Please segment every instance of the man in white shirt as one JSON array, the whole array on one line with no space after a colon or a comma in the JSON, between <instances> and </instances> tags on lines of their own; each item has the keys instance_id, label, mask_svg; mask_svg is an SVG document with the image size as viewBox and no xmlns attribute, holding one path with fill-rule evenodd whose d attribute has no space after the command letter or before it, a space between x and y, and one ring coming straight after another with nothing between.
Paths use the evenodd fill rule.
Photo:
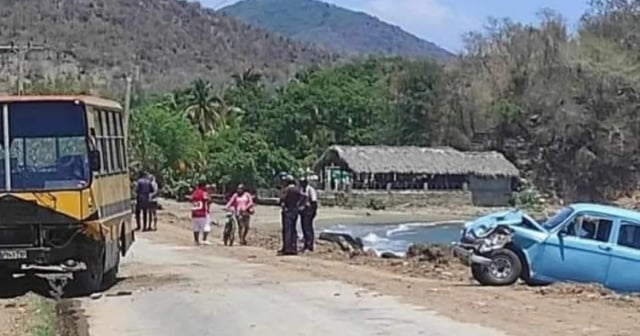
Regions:
<instances>
[{"instance_id":1,"label":"man in white shirt","mask_svg":"<svg viewBox=\"0 0 640 336\"><path fill-rule=\"evenodd\" d=\"M300 180L301 191L304 196L304 201L300 210L301 224L304 240L304 247L302 251L312 252L314 249L314 241L315 237L313 223L315 217L317 213L318 205L318 200L317 193L314 187L310 186L307 179L303 177Z\"/></svg>"}]
</instances>

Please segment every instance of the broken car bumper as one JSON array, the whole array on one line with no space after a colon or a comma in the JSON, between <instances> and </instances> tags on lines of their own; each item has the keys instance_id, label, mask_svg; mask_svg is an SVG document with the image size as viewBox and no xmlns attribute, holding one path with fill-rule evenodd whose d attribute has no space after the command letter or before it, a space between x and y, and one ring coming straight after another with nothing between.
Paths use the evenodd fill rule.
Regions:
<instances>
[{"instance_id":1,"label":"broken car bumper","mask_svg":"<svg viewBox=\"0 0 640 336\"><path fill-rule=\"evenodd\" d=\"M455 242L452 247L455 254L464 264L469 266L472 264L477 264L486 265L491 263L491 259L478 255L472 250L456 244Z\"/></svg>"}]
</instances>

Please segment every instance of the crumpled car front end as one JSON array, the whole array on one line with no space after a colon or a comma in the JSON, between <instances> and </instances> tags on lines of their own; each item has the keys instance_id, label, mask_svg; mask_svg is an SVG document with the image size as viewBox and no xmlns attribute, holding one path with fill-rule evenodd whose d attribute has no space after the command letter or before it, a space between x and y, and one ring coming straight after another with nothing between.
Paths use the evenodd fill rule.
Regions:
<instances>
[{"instance_id":1,"label":"crumpled car front end","mask_svg":"<svg viewBox=\"0 0 640 336\"><path fill-rule=\"evenodd\" d=\"M461 241L453 243L453 247L454 251L464 264L470 266L473 264L484 264L486 265L491 263L491 259L484 256L490 252L502 248L512 242L513 229L506 225L500 225L487 229L482 236L478 236L470 229L465 226L461 233Z\"/></svg>"},{"instance_id":2,"label":"crumpled car front end","mask_svg":"<svg viewBox=\"0 0 640 336\"><path fill-rule=\"evenodd\" d=\"M517 245L518 235L523 230L541 230L540 226L531 218L518 209L513 209L489 214L466 223L462 229L460 241L453 243L453 250L457 257L465 264L471 267L473 277L483 285L509 285L514 283L522 276L523 270L527 268L526 261Z\"/></svg>"}]
</instances>

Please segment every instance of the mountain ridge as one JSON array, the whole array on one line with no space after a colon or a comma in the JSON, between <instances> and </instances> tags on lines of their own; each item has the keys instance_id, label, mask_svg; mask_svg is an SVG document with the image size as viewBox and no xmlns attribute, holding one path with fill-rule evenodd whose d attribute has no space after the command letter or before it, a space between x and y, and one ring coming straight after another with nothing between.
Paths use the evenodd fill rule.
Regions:
<instances>
[{"instance_id":1,"label":"mountain ridge","mask_svg":"<svg viewBox=\"0 0 640 336\"><path fill-rule=\"evenodd\" d=\"M23 44L29 41L47 46L49 51L29 54L25 68L26 79L32 81L65 73L73 77L91 77L92 81L106 83L122 79L125 73L135 73L137 68L143 88L152 91L163 91L180 86L200 76L219 84L230 79L231 75L252 68L263 73L267 80L276 81L288 78L303 66L333 62L336 57L332 52L304 43L299 42L256 28L195 3L179 0L0 0L0 44L14 42ZM0 71L0 91L8 91L15 80L19 61L13 53L4 53L1 58Z\"/></svg>"},{"instance_id":2,"label":"mountain ridge","mask_svg":"<svg viewBox=\"0 0 640 336\"><path fill-rule=\"evenodd\" d=\"M280 34L295 40L312 43L330 48L340 52L354 54L374 54L417 57L430 57L438 59L451 58L454 54L431 42L422 39L404 30L398 26L385 22L378 18L367 13L348 9L335 5L316 0L243 0L218 10L222 13L237 18L257 27Z\"/></svg>"}]
</instances>

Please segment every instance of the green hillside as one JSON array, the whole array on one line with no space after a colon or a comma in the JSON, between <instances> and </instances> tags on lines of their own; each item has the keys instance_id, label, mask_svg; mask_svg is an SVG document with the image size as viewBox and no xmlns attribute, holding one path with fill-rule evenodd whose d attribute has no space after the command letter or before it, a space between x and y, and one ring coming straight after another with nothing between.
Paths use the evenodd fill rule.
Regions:
<instances>
[{"instance_id":1,"label":"green hillside","mask_svg":"<svg viewBox=\"0 0 640 336\"><path fill-rule=\"evenodd\" d=\"M423 56L443 59L453 55L449 52L431 42L423 40L397 27L384 22L370 15L345 9L337 6L314 0L245 0L221 9L222 12L245 21L256 26L272 31L297 40L314 43L326 46L340 52L360 54L376 54L406 56Z\"/></svg>"},{"instance_id":2,"label":"green hillside","mask_svg":"<svg viewBox=\"0 0 640 336\"><path fill-rule=\"evenodd\" d=\"M198 77L207 78L217 83L229 80L231 75L251 67L263 73L268 80L283 80L302 66L330 61L332 56L328 52L260 30L195 3L177 0L137 0L48 1L32 0L0 0L0 44L32 42L46 45L49 51L30 54L25 68L28 79L57 76L63 73L73 76L88 77L91 81L109 83L122 78L125 73L137 71L144 88L156 91L172 88L189 82ZM0 91L6 91L14 83L18 67L17 57L5 53L0 71Z\"/></svg>"}]
</instances>

